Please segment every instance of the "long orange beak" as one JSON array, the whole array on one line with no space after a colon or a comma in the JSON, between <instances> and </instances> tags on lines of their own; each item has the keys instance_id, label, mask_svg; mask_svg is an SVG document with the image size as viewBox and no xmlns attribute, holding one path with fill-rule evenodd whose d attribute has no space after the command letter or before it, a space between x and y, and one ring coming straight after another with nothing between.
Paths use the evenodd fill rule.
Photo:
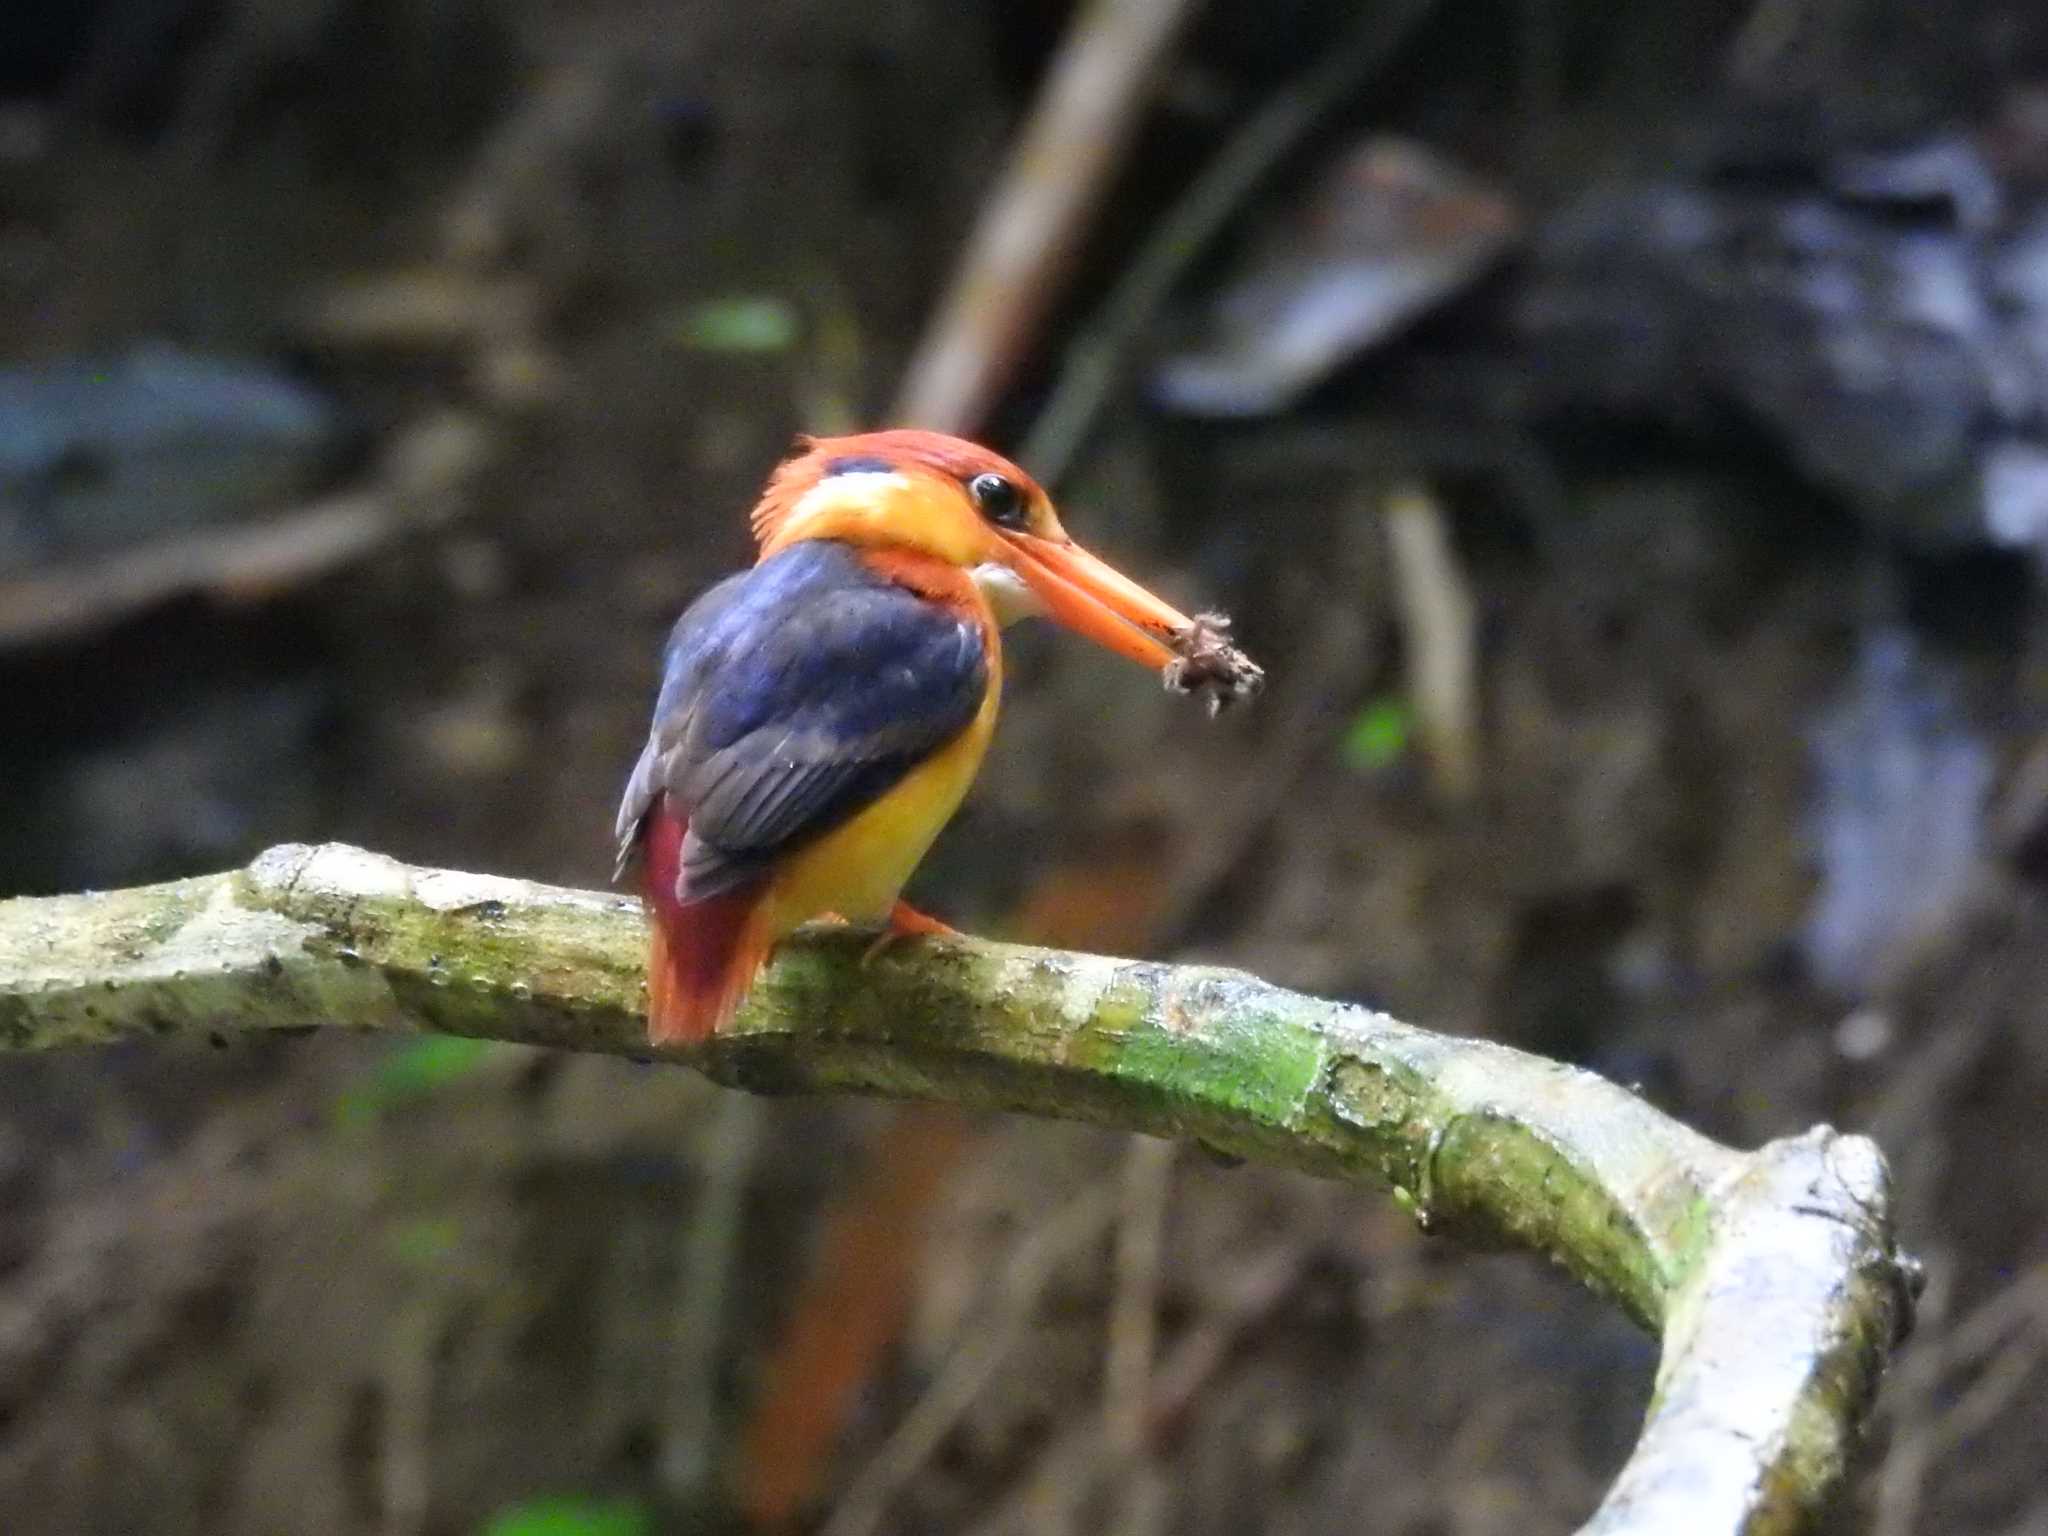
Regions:
<instances>
[{"instance_id":1,"label":"long orange beak","mask_svg":"<svg viewBox=\"0 0 2048 1536\"><path fill-rule=\"evenodd\" d=\"M1013 567L1043 602L1048 617L1116 653L1157 671L1175 660L1179 653L1165 642L1190 630L1191 619L1074 543L1006 532L1003 539L1018 556Z\"/></svg>"}]
</instances>

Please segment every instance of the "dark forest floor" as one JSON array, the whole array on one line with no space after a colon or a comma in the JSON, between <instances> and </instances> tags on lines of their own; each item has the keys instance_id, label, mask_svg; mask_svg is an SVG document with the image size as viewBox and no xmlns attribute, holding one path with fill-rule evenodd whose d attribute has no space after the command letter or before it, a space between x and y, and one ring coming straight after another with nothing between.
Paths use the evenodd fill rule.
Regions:
<instances>
[{"instance_id":1,"label":"dark forest floor","mask_svg":"<svg viewBox=\"0 0 2048 1536\"><path fill-rule=\"evenodd\" d=\"M910 1124L888 1108L788 1101L736 1108L686 1074L496 1050L443 1056L313 1040L8 1062L0 1077L0 1507L12 1532L463 1532L549 1493L645 1502L661 1530L720 1529L731 1517L677 1469L708 1382L721 1444L741 1441L769 1356L840 1203L882 1200L927 1157L945 1160L896 1334L827 1467L819 1519L843 1503L963 1342L1020 1320L1023 1334L932 1456L886 1489L874 1530L1491 1533L1570 1529L1626 1453L1655 1368L1653 1344L1555 1274L1425 1241L1384 1199L1033 1122ZM1470 803L1447 809L1414 762L1364 763L1343 744L1358 712L1401 687L1392 587L1376 508L1389 472L1322 426L1194 430L1121 407L1062 500L1069 528L1176 597L1225 606L1274 681L1266 700L1213 726L1129 670L1050 635L1022 635L990 770L912 892L963 927L1119 951L1197 954L1434 1025L1587 1062L1714 1135L1746 1145L1824 1120L1876 1134L1901 1178L1906 1235L1933 1275L1917 1375L1890 1396L1847 1529L2043 1532L2041 1354L2048 1341L2048 889L1993 846L1961 910L1899 958L1859 1024L1789 959L1813 898L1813 729L1854 673L1875 554L1855 523L1763 453L1645 437L1557 445L1570 526L1535 534L1481 496L1451 502L1481 612L1484 780ZM0 888L119 882L228 863L271 841L345 838L412 860L598 885L667 623L698 587L747 557L742 513L768 466L822 402L864 417L886 401L1014 120L1027 42L967 6L533 4L382 8L389 31L270 77L259 38L159 136L83 130L6 175L0 330L15 357L115 349L137 335L285 357L340 394L374 438L427 404L477 392L459 346L310 342L291 318L324 283L437 259L447 198L496 124L559 70L597 61L615 92L573 154L520 195L527 237L506 263L538 286L547 356L527 405L490 407L496 449L470 517L275 601L224 611L192 603L0 662L33 730L4 751L42 786ZM2012 800L2040 728L2047 632L2039 600L1966 562L1913 562L1898 579ZM1118 1460L1105 1340L1150 1298L1164 1358L1193 1360L1146 1462ZM732 295L787 298L829 342L747 355L683 345L679 315ZM709 1316L683 1280L708 1209L739 1179L730 1307ZM1158 1271L1140 1295L1114 1256L1154 1212L1164 1224ZM2033 1310L1975 1354L1955 1323L2016 1294ZM1105 1184L1124 1193L1100 1220L1075 1214ZM752 1135L758 1148L736 1173L718 1142ZM198 798L233 814L179 828Z\"/></svg>"}]
</instances>

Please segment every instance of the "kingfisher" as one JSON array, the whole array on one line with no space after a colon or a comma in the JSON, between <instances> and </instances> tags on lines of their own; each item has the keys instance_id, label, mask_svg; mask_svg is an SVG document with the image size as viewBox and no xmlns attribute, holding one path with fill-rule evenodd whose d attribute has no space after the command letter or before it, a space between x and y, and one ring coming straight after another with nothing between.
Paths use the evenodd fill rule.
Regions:
<instances>
[{"instance_id":1,"label":"kingfisher","mask_svg":"<svg viewBox=\"0 0 2048 1536\"><path fill-rule=\"evenodd\" d=\"M1040 614L1215 701L1252 691L1259 670L1223 641L1214 616L1192 619L1078 546L1065 532L1046 493L1021 468L985 447L931 431L903 429L804 439L773 474L751 516L758 563L710 588L685 610L668 638L649 737L626 786L616 825L620 875L637 859L650 923L649 1034L657 1047L702 1041L728 1024L776 944L803 923L825 916L882 925L882 937L953 932L903 902L899 893L976 778L996 723L1002 685L1001 628Z\"/></svg>"}]
</instances>

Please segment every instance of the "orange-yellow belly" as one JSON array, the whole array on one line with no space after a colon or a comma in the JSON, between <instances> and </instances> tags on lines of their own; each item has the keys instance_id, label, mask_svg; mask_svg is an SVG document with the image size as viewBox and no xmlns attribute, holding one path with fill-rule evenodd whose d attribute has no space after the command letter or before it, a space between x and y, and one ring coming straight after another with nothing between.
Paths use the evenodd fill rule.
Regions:
<instances>
[{"instance_id":1,"label":"orange-yellow belly","mask_svg":"<svg viewBox=\"0 0 2048 1536\"><path fill-rule=\"evenodd\" d=\"M960 735L919 764L868 807L791 858L778 870L766 892L762 908L771 934L778 939L802 923L831 911L859 923L885 918L907 880L958 807L979 770L995 726L1001 690L1000 666L991 644L989 689L980 710Z\"/></svg>"}]
</instances>

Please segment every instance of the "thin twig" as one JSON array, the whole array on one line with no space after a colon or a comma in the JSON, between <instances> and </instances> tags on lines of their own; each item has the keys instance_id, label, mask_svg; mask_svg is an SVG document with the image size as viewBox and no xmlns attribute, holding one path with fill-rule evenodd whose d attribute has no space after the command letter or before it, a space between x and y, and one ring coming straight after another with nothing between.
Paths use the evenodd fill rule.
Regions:
<instances>
[{"instance_id":1,"label":"thin twig","mask_svg":"<svg viewBox=\"0 0 2048 1536\"><path fill-rule=\"evenodd\" d=\"M1179 29L1194 9L1194 0L1091 0L1075 18L1009 162L968 243L953 283L908 368L894 413L897 422L964 434L976 431L1027 351L1037 324L1051 303L1145 108Z\"/></svg>"},{"instance_id":2,"label":"thin twig","mask_svg":"<svg viewBox=\"0 0 2048 1536\"><path fill-rule=\"evenodd\" d=\"M380 1486L384 1536L417 1536L428 1528L432 1492L433 1440L431 1417L435 1352L447 1324L447 1301L430 1290L409 1300L385 1331L381 1377L385 1407L381 1451Z\"/></svg>"},{"instance_id":3,"label":"thin twig","mask_svg":"<svg viewBox=\"0 0 2048 1536\"><path fill-rule=\"evenodd\" d=\"M1932 1437L1926 1430L1924 1409L1933 1384L1930 1378L1906 1379L1903 1371L1887 1401L1896 1408L1900 1427L1877 1479L1871 1536L1909 1536L1916 1530L1923 1491L1934 1461ZM1953 1277L1953 1265L1931 1257L1927 1265L1927 1281L1918 1312L1928 1328L1938 1328L1945 1319Z\"/></svg>"},{"instance_id":4,"label":"thin twig","mask_svg":"<svg viewBox=\"0 0 2048 1536\"><path fill-rule=\"evenodd\" d=\"M0 646L46 642L101 627L175 597L198 592L234 602L267 597L357 560L386 543L441 526L467 511L470 491L496 449L495 435L480 417L450 410L421 420L396 435L363 487L335 493L261 521L172 535L106 556L0 581Z\"/></svg>"},{"instance_id":5,"label":"thin twig","mask_svg":"<svg viewBox=\"0 0 2048 1536\"><path fill-rule=\"evenodd\" d=\"M1902 1366L1879 1411L1897 1426L1877 1487L1872 1536L1908 1536L1919 1527L1923 1490L1935 1467L2006 1410L2048 1355L2048 1263L2041 1263L2016 1277L1952 1326L1941 1327L1953 1267L1929 1265L1933 1275L1923 1302L1929 1325L1920 1344ZM1986 1361L1990 1362L1962 1394L1937 1413L1935 1403L1953 1396L1953 1380L1960 1371Z\"/></svg>"},{"instance_id":6,"label":"thin twig","mask_svg":"<svg viewBox=\"0 0 2048 1536\"><path fill-rule=\"evenodd\" d=\"M448 261L473 268L503 267L514 256L537 189L574 183L574 157L600 128L616 99L620 63L615 50L601 47L550 68L484 142L465 176L449 198L442 220L441 246Z\"/></svg>"},{"instance_id":7,"label":"thin twig","mask_svg":"<svg viewBox=\"0 0 2048 1536\"><path fill-rule=\"evenodd\" d=\"M1414 483L1397 488L1386 500L1385 518L1406 651L1408 682L1434 783L1442 799L1455 806L1469 801L1479 785L1477 602L1460 566L1441 503L1424 486Z\"/></svg>"},{"instance_id":8,"label":"thin twig","mask_svg":"<svg viewBox=\"0 0 2048 1536\"><path fill-rule=\"evenodd\" d=\"M719 1459L717 1362L725 1341L728 1300L742 1226L742 1209L761 1143L763 1114L759 1102L743 1095L724 1095L719 1102L703 1169L703 1192L679 1234L681 1288L672 1322L670 1409L661 1451L660 1474L666 1494L680 1508L702 1498L713 1482Z\"/></svg>"},{"instance_id":9,"label":"thin twig","mask_svg":"<svg viewBox=\"0 0 2048 1536\"><path fill-rule=\"evenodd\" d=\"M918 1263L925 1215L959 1159L959 1149L973 1131L969 1117L935 1106L902 1108L867 1146L867 1166L850 1192L826 1216L810 1268L794 1297L783 1332L764 1362L740 1447L737 1494L739 1511L756 1532L791 1528L813 1509L825 1488L833 1452L875 1366L901 1329Z\"/></svg>"},{"instance_id":10,"label":"thin twig","mask_svg":"<svg viewBox=\"0 0 2048 1536\"><path fill-rule=\"evenodd\" d=\"M1998 1536L2048 1536L2048 1496L2034 1502L2020 1519L2002 1531Z\"/></svg>"},{"instance_id":11,"label":"thin twig","mask_svg":"<svg viewBox=\"0 0 2048 1536\"><path fill-rule=\"evenodd\" d=\"M1145 1422L1147 1443L1154 1443L1175 1433L1194 1403L1249 1334L1273 1317L1298 1287L1313 1255L1311 1247L1293 1239L1257 1256L1239 1268L1221 1307L1182 1335L1152 1375ZM1070 1509L1090 1497L1103 1481L1120 1470L1103 1435L1091 1424L1076 1424L1058 1437L1038 1458L1031 1472L992 1510L963 1536L1002 1536L1011 1531L1048 1525L1048 1511Z\"/></svg>"},{"instance_id":12,"label":"thin twig","mask_svg":"<svg viewBox=\"0 0 2048 1536\"><path fill-rule=\"evenodd\" d=\"M1028 435L1018 457L1046 484L1057 484L1071 466L1122 371L1129 348L1156 315L1182 274L1209 245L1247 198L1303 139L1394 55L1435 7L1436 0L1388 0L1358 7L1358 19L1307 74L1284 89L1251 118L1167 212L1069 351L1053 393Z\"/></svg>"},{"instance_id":13,"label":"thin twig","mask_svg":"<svg viewBox=\"0 0 2048 1536\"><path fill-rule=\"evenodd\" d=\"M1123 1536L1143 1536L1159 1527L1164 1491L1150 1452L1150 1412L1165 1213L1178 1149L1175 1143L1140 1137L1129 1143L1124 1164L1115 1264L1115 1280L1106 1347L1103 1416L1104 1440L1129 1473L1121 1485L1120 1510L1115 1529Z\"/></svg>"},{"instance_id":14,"label":"thin twig","mask_svg":"<svg viewBox=\"0 0 2048 1536\"><path fill-rule=\"evenodd\" d=\"M1964 1318L1944 1330L1930 1306L1926 1327L1912 1355L1903 1361L1895 1376L1901 1389L1930 1389L1941 1387L1956 1370L1972 1365L2001 1349L2015 1333L2030 1330L2048 1337L2048 1261L2025 1270L1973 1308ZM1930 1283L1930 1301L1936 1287Z\"/></svg>"},{"instance_id":15,"label":"thin twig","mask_svg":"<svg viewBox=\"0 0 2048 1536\"><path fill-rule=\"evenodd\" d=\"M2001 1416L2048 1355L2048 1333L2030 1329L2016 1336L1996 1355L1967 1391L1931 1425L1932 1453L1937 1460L1956 1451Z\"/></svg>"},{"instance_id":16,"label":"thin twig","mask_svg":"<svg viewBox=\"0 0 2048 1536\"><path fill-rule=\"evenodd\" d=\"M1019 1244L1004 1264L1005 1279L994 1316L963 1339L930 1387L850 1487L823 1528L821 1536L868 1536L882 1525L890 1502L927 1462L982 1393L1025 1332L1044 1289L1063 1263L1102 1237L1117 1210L1112 1192L1097 1188L1078 1195Z\"/></svg>"}]
</instances>

